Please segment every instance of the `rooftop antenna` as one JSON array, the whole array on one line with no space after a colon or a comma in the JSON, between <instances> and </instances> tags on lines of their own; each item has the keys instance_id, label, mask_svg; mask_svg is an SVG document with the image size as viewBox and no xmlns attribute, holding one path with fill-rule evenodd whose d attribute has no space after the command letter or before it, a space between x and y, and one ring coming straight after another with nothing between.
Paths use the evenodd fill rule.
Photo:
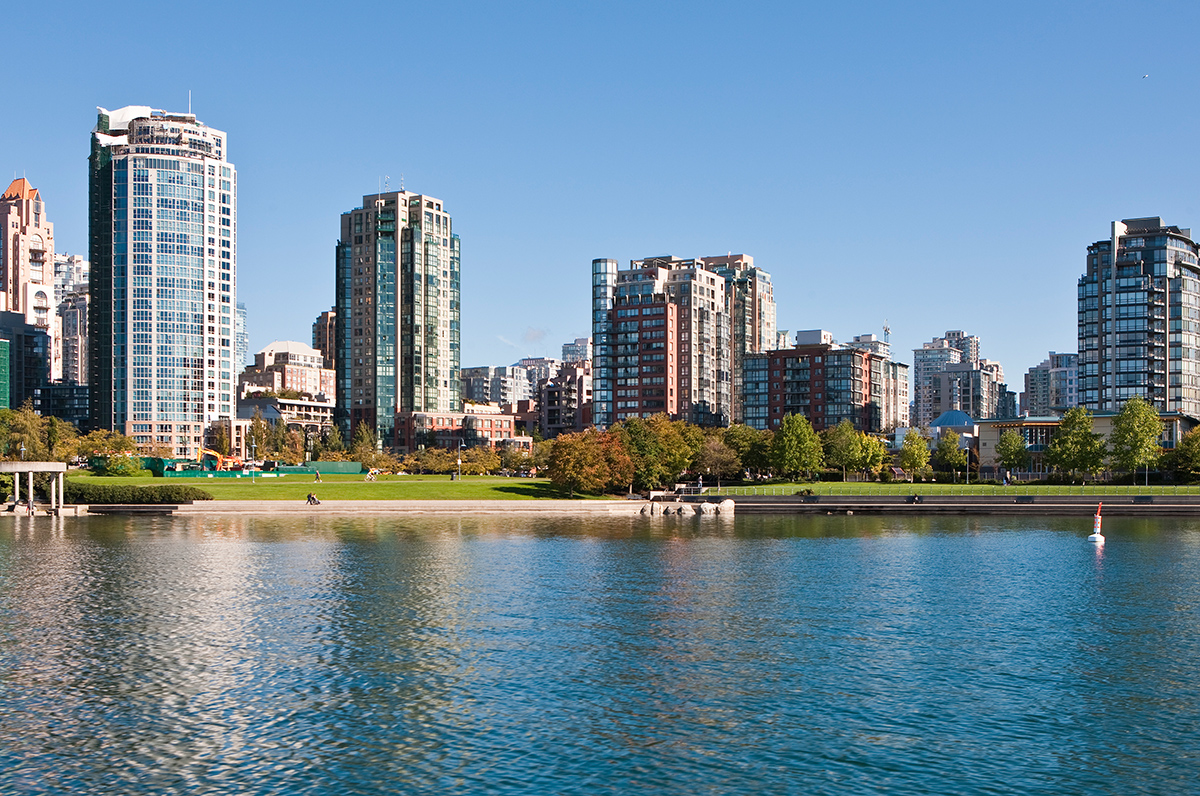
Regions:
<instances>
[{"instance_id":1,"label":"rooftop antenna","mask_svg":"<svg viewBox=\"0 0 1200 796\"><path fill-rule=\"evenodd\" d=\"M384 177L384 189L385 193L389 191L390 176L386 175Z\"/></svg>"},{"instance_id":2,"label":"rooftop antenna","mask_svg":"<svg viewBox=\"0 0 1200 796\"><path fill-rule=\"evenodd\" d=\"M188 114L191 115L192 113L192 93L190 89L188 91Z\"/></svg>"},{"instance_id":3,"label":"rooftop antenna","mask_svg":"<svg viewBox=\"0 0 1200 796\"><path fill-rule=\"evenodd\" d=\"M400 177L400 191L403 192L404 190L404 174L402 173Z\"/></svg>"},{"instance_id":4,"label":"rooftop antenna","mask_svg":"<svg viewBox=\"0 0 1200 796\"><path fill-rule=\"evenodd\" d=\"M890 343L890 337L891 329L887 319L886 318L883 327L884 343Z\"/></svg>"}]
</instances>

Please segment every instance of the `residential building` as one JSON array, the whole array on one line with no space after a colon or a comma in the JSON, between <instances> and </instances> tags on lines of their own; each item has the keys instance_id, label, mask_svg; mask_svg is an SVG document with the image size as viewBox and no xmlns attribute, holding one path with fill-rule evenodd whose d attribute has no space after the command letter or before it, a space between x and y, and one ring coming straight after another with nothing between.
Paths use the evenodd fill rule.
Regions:
<instances>
[{"instance_id":1,"label":"residential building","mask_svg":"<svg viewBox=\"0 0 1200 796\"><path fill-rule=\"evenodd\" d=\"M1078 403L1093 412L1116 411L1132 396L1141 396L1162 413L1178 412L1200 417L1200 308L1200 266L1197 247L1189 229L1165 224L1158 216L1112 222L1109 239L1098 241L1088 246L1086 270L1078 281Z\"/></svg>"},{"instance_id":2,"label":"residential building","mask_svg":"<svg viewBox=\"0 0 1200 796\"><path fill-rule=\"evenodd\" d=\"M532 439L516 432L514 416L505 413L497 406L465 403L461 412L405 412L396 414L395 449L403 453L413 452L423 447L440 447L454 450L460 447L497 446L511 442L527 449L531 447Z\"/></svg>"},{"instance_id":3,"label":"residential building","mask_svg":"<svg viewBox=\"0 0 1200 796\"><path fill-rule=\"evenodd\" d=\"M990 418L995 416L999 400L999 383L996 368L961 362L946 366L942 371L933 373L930 377L927 407L935 419L946 411L960 411L974 419Z\"/></svg>"},{"instance_id":4,"label":"residential building","mask_svg":"<svg viewBox=\"0 0 1200 796\"><path fill-rule=\"evenodd\" d=\"M312 347L320 351L324 358L326 368L336 370L336 310L330 310L320 314L314 322L312 329Z\"/></svg>"},{"instance_id":5,"label":"residential building","mask_svg":"<svg viewBox=\"0 0 1200 796\"><path fill-rule=\"evenodd\" d=\"M1049 416L1063 411L1078 404L1078 353L1058 353L1051 350L1047 359L1040 364L1028 370L1024 377L1024 390L1021 395L1021 414L1033 416Z\"/></svg>"},{"instance_id":6,"label":"residential building","mask_svg":"<svg viewBox=\"0 0 1200 796\"><path fill-rule=\"evenodd\" d=\"M730 417L733 422L745 422L741 402L744 360L747 354L764 352L775 349L779 338L776 323L776 306L770 274L754 265L753 257L741 254L701 258L705 266L726 279L726 312L729 318L731 351L730 366L732 385L730 393Z\"/></svg>"},{"instance_id":7,"label":"residential building","mask_svg":"<svg viewBox=\"0 0 1200 796\"><path fill-rule=\"evenodd\" d=\"M40 193L23 177L13 181L0 197L0 311L21 313L25 318L25 323L45 329L51 342L47 349L47 379L58 379L61 374L60 324L55 311L54 292L54 265L55 261L54 226L49 221Z\"/></svg>"},{"instance_id":8,"label":"residential building","mask_svg":"<svg viewBox=\"0 0 1200 796\"><path fill-rule=\"evenodd\" d=\"M239 378L239 396L264 390L276 393L293 392L333 402L336 395L336 372L326 367L321 352L302 343L294 341L275 341L256 354L254 364L243 371Z\"/></svg>"},{"instance_id":9,"label":"residential building","mask_svg":"<svg viewBox=\"0 0 1200 796\"><path fill-rule=\"evenodd\" d=\"M69 294L87 293L90 275L90 262L81 256L62 253L55 253L54 258L54 306L60 305Z\"/></svg>"},{"instance_id":10,"label":"residential building","mask_svg":"<svg viewBox=\"0 0 1200 796\"><path fill-rule=\"evenodd\" d=\"M522 436L532 436L540 428L540 412L537 400L523 400L510 404L503 404L500 408L501 413L512 416L514 421L514 434Z\"/></svg>"},{"instance_id":11,"label":"residential building","mask_svg":"<svg viewBox=\"0 0 1200 796\"><path fill-rule=\"evenodd\" d=\"M590 362L592 354L591 337L576 338L573 342L562 344L562 359L564 363L571 364L585 361Z\"/></svg>"},{"instance_id":12,"label":"residential building","mask_svg":"<svg viewBox=\"0 0 1200 796\"><path fill-rule=\"evenodd\" d=\"M952 365L967 364L969 370L979 366L979 337L964 334L961 330L950 330L942 338L934 338L913 351L913 374L914 416L911 420L918 426L927 427L945 409L935 409L933 402L933 376Z\"/></svg>"},{"instance_id":13,"label":"residential building","mask_svg":"<svg viewBox=\"0 0 1200 796\"><path fill-rule=\"evenodd\" d=\"M92 428L120 430L170 447L178 458L196 458L208 423L235 412L235 308L237 301L237 173L227 156L227 135L202 123L191 113L171 113L142 106L128 106L111 112L100 107L91 143L89 194L90 263L89 356L90 415Z\"/></svg>"},{"instance_id":14,"label":"residential building","mask_svg":"<svg viewBox=\"0 0 1200 796\"><path fill-rule=\"evenodd\" d=\"M90 297L86 289L82 292L69 292L58 305L57 312L61 329L61 383L71 385L88 385L88 321Z\"/></svg>"},{"instance_id":15,"label":"residential building","mask_svg":"<svg viewBox=\"0 0 1200 796\"><path fill-rule=\"evenodd\" d=\"M552 438L561 433L570 433L582 431L591 425L592 386L591 363L586 361L564 364L555 376L542 384L539 401L540 413L540 427L544 438Z\"/></svg>"},{"instance_id":16,"label":"residential building","mask_svg":"<svg viewBox=\"0 0 1200 796\"><path fill-rule=\"evenodd\" d=\"M8 406L18 408L27 400L33 400L41 389L49 383L48 363L51 339L45 327L28 323L25 314L18 312L0 312L0 339L8 342Z\"/></svg>"},{"instance_id":17,"label":"residential building","mask_svg":"<svg viewBox=\"0 0 1200 796\"><path fill-rule=\"evenodd\" d=\"M1010 419L1019 416L1019 409L1017 399L1017 393L1009 389L1006 383L999 384L998 401L994 417L998 419Z\"/></svg>"},{"instance_id":18,"label":"residential building","mask_svg":"<svg viewBox=\"0 0 1200 796\"><path fill-rule=\"evenodd\" d=\"M10 363L10 342L0 336L0 408L11 408L10 397L10 382L11 378Z\"/></svg>"},{"instance_id":19,"label":"residential building","mask_svg":"<svg viewBox=\"0 0 1200 796\"><path fill-rule=\"evenodd\" d=\"M341 235L336 248L336 352L338 421L347 440L359 423L366 423L381 443L394 439L397 414L457 412L461 405L460 364L460 239L452 230L452 219L439 198L401 190L364 196L361 206L341 215Z\"/></svg>"},{"instance_id":20,"label":"residential building","mask_svg":"<svg viewBox=\"0 0 1200 796\"><path fill-rule=\"evenodd\" d=\"M555 375L564 363L558 359L546 357L527 357L518 361L514 366L524 368L527 374L530 392L529 397L534 399L539 393L541 384Z\"/></svg>"},{"instance_id":21,"label":"residential building","mask_svg":"<svg viewBox=\"0 0 1200 796\"><path fill-rule=\"evenodd\" d=\"M714 426L727 425L732 413L732 348L726 278L704 260L657 257L632 261L628 269L620 271L612 260L593 260L593 333L594 423L604 428L624 418L664 412L699 425Z\"/></svg>"},{"instance_id":22,"label":"residential building","mask_svg":"<svg viewBox=\"0 0 1200 796\"><path fill-rule=\"evenodd\" d=\"M525 368L518 366L504 366L498 367L485 366L461 369L460 377L463 393L463 400L467 402L505 404L532 399L535 394L530 385L530 376Z\"/></svg>"},{"instance_id":23,"label":"residential building","mask_svg":"<svg viewBox=\"0 0 1200 796\"><path fill-rule=\"evenodd\" d=\"M89 389L86 384L58 383L60 384L47 384L34 391L33 402L35 410L43 416L52 416L70 422L80 428L86 430L89 417Z\"/></svg>"},{"instance_id":24,"label":"residential building","mask_svg":"<svg viewBox=\"0 0 1200 796\"><path fill-rule=\"evenodd\" d=\"M758 428L776 429L787 414L804 414L818 431L836 426L843 420L849 420L855 428L868 433L881 433L908 424L908 365L887 359L867 348L838 344L827 331L797 332L798 344L792 348L747 356L745 402L748 425Z\"/></svg>"},{"instance_id":25,"label":"residential building","mask_svg":"<svg viewBox=\"0 0 1200 796\"><path fill-rule=\"evenodd\" d=\"M235 370L239 370L249 363L248 359L249 353L249 336L247 322L247 310L244 302L237 302L235 313L236 322L235 339Z\"/></svg>"}]
</instances>

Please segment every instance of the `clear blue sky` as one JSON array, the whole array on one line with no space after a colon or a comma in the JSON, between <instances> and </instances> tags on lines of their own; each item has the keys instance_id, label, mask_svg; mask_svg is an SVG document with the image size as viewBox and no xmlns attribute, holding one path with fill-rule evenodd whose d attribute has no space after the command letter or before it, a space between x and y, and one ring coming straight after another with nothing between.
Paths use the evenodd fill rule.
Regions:
<instances>
[{"instance_id":1,"label":"clear blue sky","mask_svg":"<svg viewBox=\"0 0 1200 796\"><path fill-rule=\"evenodd\" d=\"M309 340L312 319L333 303L333 254L340 212L356 206L383 178L443 198L462 239L463 366L510 363L523 355L557 355L561 342L589 333L589 267L592 258L749 253L773 275L781 329L826 328L840 340L890 324L898 360L911 361L911 347L956 327L982 336L982 355L1000 360L1012 385L1049 350L1076 350L1075 289L1088 243L1106 236L1113 219L1150 215L1200 230L1200 199L1195 158L1199 82L1192 44L1200 16L1195 3L462 3L48 3L7 8L8 75L0 137L0 176L25 174L42 192L62 250L86 254L86 156L96 108L140 104L185 111L189 88L200 120L229 133L229 155L239 169L240 297L248 306L252 351L275 339Z\"/></svg>"}]
</instances>

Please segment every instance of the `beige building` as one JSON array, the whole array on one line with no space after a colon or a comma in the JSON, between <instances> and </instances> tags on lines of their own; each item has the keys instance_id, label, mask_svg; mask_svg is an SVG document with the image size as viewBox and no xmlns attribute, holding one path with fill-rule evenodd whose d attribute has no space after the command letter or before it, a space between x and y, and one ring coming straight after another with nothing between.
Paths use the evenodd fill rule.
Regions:
<instances>
[{"instance_id":1,"label":"beige building","mask_svg":"<svg viewBox=\"0 0 1200 796\"><path fill-rule=\"evenodd\" d=\"M55 249L53 224L49 223L39 191L24 178L17 178L0 196L0 310L24 314L26 323L46 330L51 339L48 375L53 382L62 378L61 349L61 328L54 299L54 273Z\"/></svg>"},{"instance_id":2,"label":"beige building","mask_svg":"<svg viewBox=\"0 0 1200 796\"><path fill-rule=\"evenodd\" d=\"M336 313L333 309L320 314L313 324L312 335L312 347L321 352L324 358L326 368L336 370Z\"/></svg>"},{"instance_id":3,"label":"beige building","mask_svg":"<svg viewBox=\"0 0 1200 796\"><path fill-rule=\"evenodd\" d=\"M245 369L239 377L239 394L243 396L253 392L267 390L277 393L293 391L332 403L335 399L336 372L325 366L323 356L320 351L296 341L275 341L255 354L255 365Z\"/></svg>"}]
</instances>

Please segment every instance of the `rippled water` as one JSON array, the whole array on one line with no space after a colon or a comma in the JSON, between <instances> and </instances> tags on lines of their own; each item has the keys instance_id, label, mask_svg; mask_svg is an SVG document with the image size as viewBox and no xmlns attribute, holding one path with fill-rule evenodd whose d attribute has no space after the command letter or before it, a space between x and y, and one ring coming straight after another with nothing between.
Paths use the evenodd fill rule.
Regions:
<instances>
[{"instance_id":1,"label":"rippled water","mask_svg":"<svg viewBox=\"0 0 1200 796\"><path fill-rule=\"evenodd\" d=\"M0 524L0 793L203 794L546 793L1110 794L1195 792L1200 751L1200 524L1107 519L1108 544L1100 552L1085 541L1091 519L722 518L374 520L16 518Z\"/></svg>"}]
</instances>

